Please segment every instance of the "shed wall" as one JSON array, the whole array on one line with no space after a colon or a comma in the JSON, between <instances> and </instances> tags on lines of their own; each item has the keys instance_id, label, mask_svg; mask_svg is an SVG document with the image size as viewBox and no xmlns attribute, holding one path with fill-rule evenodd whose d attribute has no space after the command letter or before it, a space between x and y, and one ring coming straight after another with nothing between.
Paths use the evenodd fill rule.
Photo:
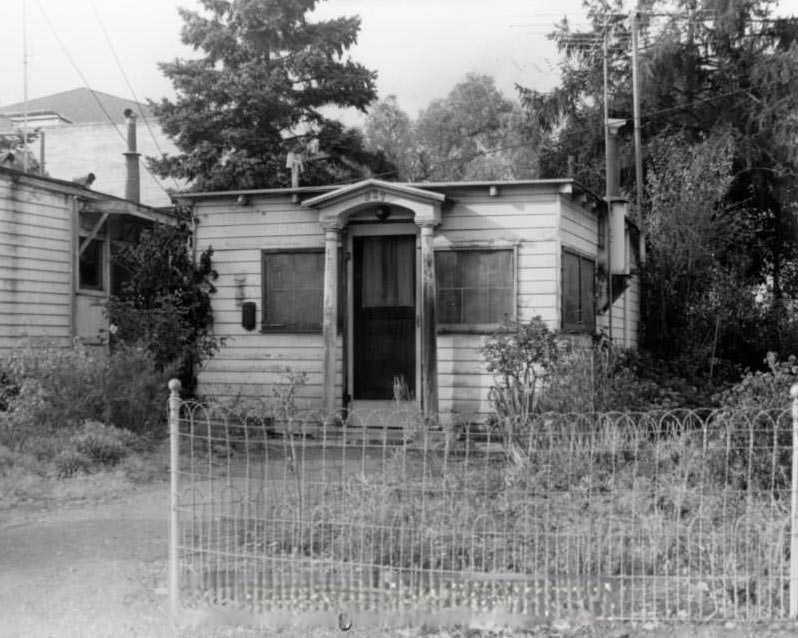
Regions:
<instances>
[{"instance_id":1,"label":"shed wall","mask_svg":"<svg viewBox=\"0 0 798 638\"><path fill-rule=\"evenodd\" d=\"M5 174L0 177L0 349L19 347L25 338L42 339L57 345L68 345L71 337L71 283L72 261L71 201L68 195L17 183Z\"/></svg>"}]
</instances>

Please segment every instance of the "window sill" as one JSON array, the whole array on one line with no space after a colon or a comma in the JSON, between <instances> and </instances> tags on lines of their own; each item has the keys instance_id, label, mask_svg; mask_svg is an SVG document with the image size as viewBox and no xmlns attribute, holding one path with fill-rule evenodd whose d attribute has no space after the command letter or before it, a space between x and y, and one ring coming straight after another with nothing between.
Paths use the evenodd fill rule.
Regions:
<instances>
[{"instance_id":1,"label":"window sill","mask_svg":"<svg viewBox=\"0 0 798 638\"><path fill-rule=\"evenodd\" d=\"M482 335L493 334L503 330L503 324L439 324L437 327L437 334L471 334Z\"/></svg>"},{"instance_id":2,"label":"window sill","mask_svg":"<svg viewBox=\"0 0 798 638\"><path fill-rule=\"evenodd\" d=\"M262 326L260 329L260 334L316 334L321 335L322 331L321 327L307 327L285 326Z\"/></svg>"},{"instance_id":3,"label":"window sill","mask_svg":"<svg viewBox=\"0 0 798 638\"><path fill-rule=\"evenodd\" d=\"M105 298L106 294L105 290L98 288L90 288L84 287L82 288L78 288L76 292L77 294Z\"/></svg>"}]
</instances>

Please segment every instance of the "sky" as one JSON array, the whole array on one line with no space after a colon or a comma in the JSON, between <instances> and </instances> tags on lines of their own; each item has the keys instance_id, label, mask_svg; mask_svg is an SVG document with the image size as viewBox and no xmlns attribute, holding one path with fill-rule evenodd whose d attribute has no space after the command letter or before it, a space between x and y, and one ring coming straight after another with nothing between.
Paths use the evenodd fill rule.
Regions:
<instances>
[{"instance_id":1,"label":"sky","mask_svg":"<svg viewBox=\"0 0 798 638\"><path fill-rule=\"evenodd\" d=\"M557 54L545 34L566 14L573 23L585 22L581 0L363 0L328 0L320 2L315 14L322 18L358 14L362 20L358 43L350 52L351 58L378 72L378 96L396 95L401 107L414 116L432 100L443 97L470 71L493 75L501 91L513 97L515 83L540 90L551 89L558 80ZM86 85L96 90L140 100L174 96L171 85L156 66L159 61L198 55L180 42L181 21L176 7L199 8L199 0L0 0L4 27L0 47L0 105L22 101L24 95L23 32L27 34L28 97L33 98ZM798 14L798 0L781 0L778 14Z\"/></svg>"},{"instance_id":2,"label":"sky","mask_svg":"<svg viewBox=\"0 0 798 638\"><path fill-rule=\"evenodd\" d=\"M381 98L394 93L405 110L414 115L434 98L442 97L470 71L491 74L505 95L513 95L515 82L539 89L551 88L557 80L557 55L545 35L563 15L584 19L580 0L561 0L556 5L542 0L328 0L320 2L316 13L321 19L343 15L360 15L362 22L358 43L350 52L351 58L378 72L378 91ZM179 34L182 23L176 7L199 8L198 0L2 0L4 34L0 42L0 105L22 101L24 93L23 52L23 24L27 23L28 97L33 98L89 84L90 88L125 97L150 98L173 97L172 87L157 68L158 61L198 55L180 42Z\"/></svg>"}]
</instances>

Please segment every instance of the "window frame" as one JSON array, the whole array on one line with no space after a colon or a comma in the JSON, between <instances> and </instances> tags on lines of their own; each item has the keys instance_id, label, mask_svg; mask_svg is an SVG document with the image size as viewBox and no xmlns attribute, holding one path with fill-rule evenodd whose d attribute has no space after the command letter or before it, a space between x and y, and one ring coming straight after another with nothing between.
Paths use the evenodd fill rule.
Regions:
<instances>
[{"instance_id":1,"label":"window frame","mask_svg":"<svg viewBox=\"0 0 798 638\"><path fill-rule=\"evenodd\" d=\"M509 252L511 260L510 273L512 289L512 296L511 307L507 319L512 322L517 321L518 313L518 244L505 245L467 244L446 246L434 249L436 261L436 329L438 334L491 334L500 329L504 322L482 323L444 323L440 321L439 297L440 293L440 274L437 265L437 254L448 252L495 252L500 251Z\"/></svg>"},{"instance_id":2,"label":"window frame","mask_svg":"<svg viewBox=\"0 0 798 638\"><path fill-rule=\"evenodd\" d=\"M596 298L597 284L596 280L597 266L597 260L594 256L590 256L577 250L563 246L561 250L560 285L560 308L561 312L560 323L562 331L566 333L592 334L596 329L597 324L596 317ZM566 254L578 258L577 283L578 281L577 310L581 321L567 323L565 310L566 296L566 285L565 278L566 274L565 259ZM584 297L582 286L583 280L582 267L583 262L591 263L593 269L592 288L590 298L592 302L592 319L589 325L584 322L584 310L581 305Z\"/></svg>"},{"instance_id":3,"label":"window frame","mask_svg":"<svg viewBox=\"0 0 798 638\"><path fill-rule=\"evenodd\" d=\"M77 256L77 290L83 292L106 293L106 274L105 263L106 241L104 237L94 237L88 244L85 250ZM86 251L90 250L92 246L98 246L97 273L98 285L87 285L83 283L81 273L82 264L81 261ZM78 247L88 238L88 235L78 235Z\"/></svg>"},{"instance_id":4,"label":"window frame","mask_svg":"<svg viewBox=\"0 0 798 638\"><path fill-rule=\"evenodd\" d=\"M319 254L324 256L326 250L322 247L304 247L296 248L261 249L261 321L260 332L264 334L277 334L281 333L302 334L321 334L323 329L323 306L322 304L322 314L319 318L318 324L300 324L296 323L286 324L267 323L267 260L270 255L283 254ZM324 261L322 257L322 267L320 289L323 304L324 284Z\"/></svg>"}]
</instances>

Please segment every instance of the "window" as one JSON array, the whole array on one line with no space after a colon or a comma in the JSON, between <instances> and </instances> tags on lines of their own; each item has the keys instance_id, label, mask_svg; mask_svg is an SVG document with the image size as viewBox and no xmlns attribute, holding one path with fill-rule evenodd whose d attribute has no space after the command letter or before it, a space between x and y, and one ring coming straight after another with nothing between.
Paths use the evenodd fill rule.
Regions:
<instances>
[{"instance_id":1,"label":"window","mask_svg":"<svg viewBox=\"0 0 798 638\"><path fill-rule=\"evenodd\" d=\"M470 250L449 250L436 252L436 272L438 287L438 323L445 325L473 326L493 326L515 316L514 255L512 250Z\"/></svg>"},{"instance_id":2,"label":"window","mask_svg":"<svg viewBox=\"0 0 798 638\"><path fill-rule=\"evenodd\" d=\"M103 275L103 248L104 240L100 239L92 239L79 258L79 288L84 289L102 290L104 288ZM86 239L81 238L81 243Z\"/></svg>"},{"instance_id":3,"label":"window","mask_svg":"<svg viewBox=\"0 0 798 638\"><path fill-rule=\"evenodd\" d=\"M591 332L595 329L595 284L594 280L595 270L595 261L566 250L562 251L562 329L568 331Z\"/></svg>"},{"instance_id":4,"label":"window","mask_svg":"<svg viewBox=\"0 0 798 638\"><path fill-rule=\"evenodd\" d=\"M263 311L263 331L280 330L296 332L321 332L323 308L324 250L308 249L288 250L262 251Z\"/></svg>"}]
</instances>

